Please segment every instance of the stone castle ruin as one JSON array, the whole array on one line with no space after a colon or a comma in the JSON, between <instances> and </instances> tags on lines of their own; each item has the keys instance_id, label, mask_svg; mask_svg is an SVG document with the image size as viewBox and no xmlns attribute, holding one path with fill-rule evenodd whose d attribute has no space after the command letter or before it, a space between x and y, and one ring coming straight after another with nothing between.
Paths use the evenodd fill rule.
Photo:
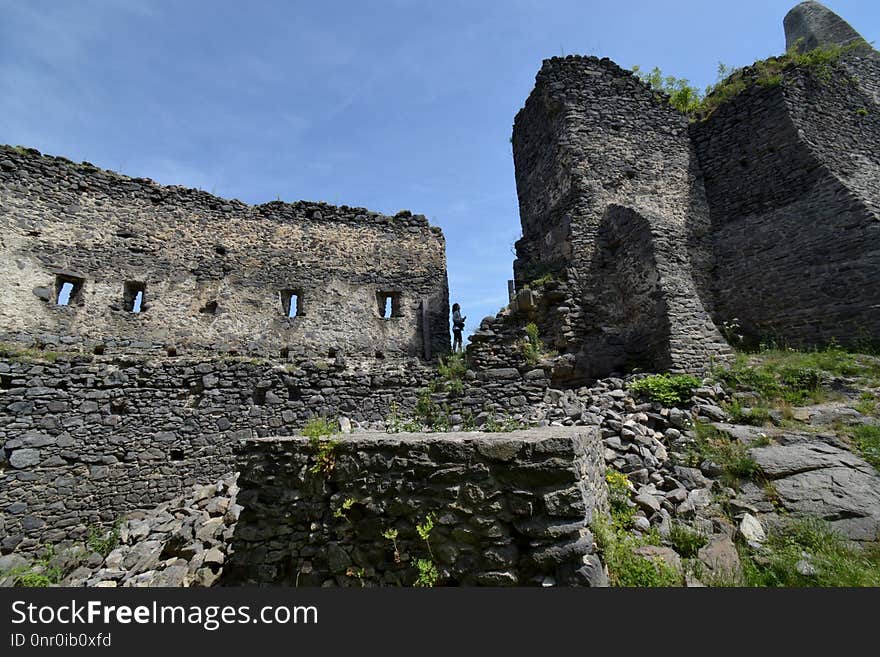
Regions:
<instances>
[{"instance_id":1,"label":"stone castle ruin","mask_svg":"<svg viewBox=\"0 0 880 657\"><path fill-rule=\"evenodd\" d=\"M17 147L0 146L0 342L0 553L29 552L43 544L83 538L91 524L167 502L188 488L241 471L231 582L320 584L365 566L381 584L399 582L401 565L389 557L383 526L400 525L401 537L429 512L436 516L438 551L449 581L465 584L602 584L588 526L593 510L605 508L605 460L618 458L602 446L607 418L625 411L621 376L633 370L701 374L730 357L729 326L751 339L774 338L793 345L856 344L880 336L880 55L844 22L815 2L797 5L785 19L787 47L844 47L830 78L808 67L791 67L772 84L750 83L707 116L691 121L640 79L607 59L574 56L546 59L513 126L513 150L522 227L508 309L483 321L471 340L460 391L435 386L437 358L449 353L449 307L444 237L422 216L403 211L390 218L361 208L302 202L253 206L190 189L163 186ZM345 434L322 481L310 480L315 445L296 435L315 417L341 418ZM397 414L443 411L450 433L397 433ZM524 326L534 321L549 352L537 362L523 354ZM498 435L484 431L507 419L537 428ZM661 458L656 445L625 465L641 473L642 460ZM582 387L611 375L601 399ZM337 512L344 500L352 514L340 531Z\"/></svg>"},{"instance_id":2,"label":"stone castle ruin","mask_svg":"<svg viewBox=\"0 0 880 657\"><path fill-rule=\"evenodd\" d=\"M0 313L4 334L33 336L50 345L60 344L113 352L161 350L183 353L235 353L274 358L289 352L303 356L336 352L369 357L414 356L425 358L448 350L449 336L445 246L441 230L406 211L392 218L362 209L305 203L271 203L254 207L194 190L160 186L148 180L128 179L90 166L6 148L4 152L4 278L10 282ZM70 297L58 299L66 282ZM134 300L140 292L141 304L135 313Z\"/></svg>"},{"instance_id":3,"label":"stone castle ruin","mask_svg":"<svg viewBox=\"0 0 880 657\"><path fill-rule=\"evenodd\" d=\"M772 85L753 84L708 115L693 122L660 100L641 80L606 59L575 56L545 60L532 93L514 122L513 143L523 236L517 244L516 279L519 288L549 272L565 282L550 288L541 326L568 361L560 364L561 380L594 378L625 367L696 372L730 353L718 327L735 323L753 339L768 338L792 345L818 345L833 340L850 345L880 336L880 289L877 285L880 183L877 106L880 57L846 23L816 3L802 3L785 17L787 47L844 46L840 71L828 77L807 67L790 70Z\"/></svg>"}]
</instances>

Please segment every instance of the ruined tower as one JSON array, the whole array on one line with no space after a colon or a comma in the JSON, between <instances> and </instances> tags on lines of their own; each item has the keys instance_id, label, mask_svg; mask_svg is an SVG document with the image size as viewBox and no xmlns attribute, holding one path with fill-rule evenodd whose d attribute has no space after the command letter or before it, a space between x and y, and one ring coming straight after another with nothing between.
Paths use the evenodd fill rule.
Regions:
<instances>
[{"instance_id":1,"label":"ruined tower","mask_svg":"<svg viewBox=\"0 0 880 657\"><path fill-rule=\"evenodd\" d=\"M736 73L737 91L707 116L689 117L672 108L664 96L607 59L572 56L545 60L534 89L514 121L513 146L523 237L517 242L516 285L539 289L541 331L558 350L556 381L577 381L636 368L701 373L731 352L719 328L731 328L755 342L765 339L798 346L818 346L834 340L851 346L880 336L880 220L880 109L878 105L880 57L847 23L816 2L801 3L784 18L787 46L808 53L821 48L822 57L788 57L780 76L762 79L756 66Z\"/></svg>"},{"instance_id":2,"label":"ruined tower","mask_svg":"<svg viewBox=\"0 0 880 657\"><path fill-rule=\"evenodd\" d=\"M517 244L516 278L519 286L528 285L547 271L565 282L565 295L555 306L564 308L561 321L544 325L556 347L573 361L573 379L594 377L639 366L653 370L704 371L714 357L724 357L730 350L709 316L698 282L706 278L709 255L703 238L709 226L709 211L702 186L696 154L688 136L688 120L631 73L607 59L571 56L546 60L536 79L536 87L515 119L513 136L514 156L523 235Z\"/></svg>"}]
</instances>

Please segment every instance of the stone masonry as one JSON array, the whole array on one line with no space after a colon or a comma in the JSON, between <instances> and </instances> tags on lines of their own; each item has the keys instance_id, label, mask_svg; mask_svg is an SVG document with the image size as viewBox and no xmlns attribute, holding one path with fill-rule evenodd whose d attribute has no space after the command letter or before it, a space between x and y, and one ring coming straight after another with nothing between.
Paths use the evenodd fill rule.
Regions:
<instances>
[{"instance_id":1,"label":"stone masonry","mask_svg":"<svg viewBox=\"0 0 880 657\"><path fill-rule=\"evenodd\" d=\"M275 357L291 353L312 356L336 352L381 357L388 355L428 356L449 351L448 300L444 239L439 228L430 226L424 216L402 212L391 218L362 208L302 202L251 206L196 190L164 186L20 148L0 147L0 274L5 282L0 312L0 338L40 338L46 344L123 352L169 349L179 352L236 353ZM65 282L74 286L69 305L58 305L58 295ZM131 312L136 292L142 291L141 312Z\"/></svg>"},{"instance_id":2,"label":"stone masonry","mask_svg":"<svg viewBox=\"0 0 880 657\"><path fill-rule=\"evenodd\" d=\"M811 67L789 67L775 84L752 84L709 115L692 121L669 106L666 98L609 60L575 56L545 60L534 89L514 122L513 143L523 236L517 243L516 286L539 292L537 322L546 341L560 352L553 377L556 382L575 382L633 368L699 372L730 354L718 327L738 325L750 340L771 339L798 346L875 342L880 331L880 258L874 246L880 233L880 160L878 156L880 56L844 21L814 1L797 5L785 18L786 45L802 49L840 47L844 49L830 74Z\"/></svg>"},{"instance_id":3,"label":"stone masonry","mask_svg":"<svg viewBox=\"0 0 880 657\"><path fill-rule=\"evenodd\" d=\"M551 313L542 327L553 345L575 359L574 379L591 378L637 366L653 369L699 371L706 369L712 357L723 357L730 351L709 315L698 282L706 280L709 257L703 236L709 229L709 211L700 178L696 153L688 137L688 120L637 78L607 59L572 56L547 60L536 78L536 86L514 123L513 144L523 235L517 243L516 279L520 288L547 272L567 282L566 296L554 305L565 310Z\"/></svg>"},{"instance_id":4,"label":"stone masonry","mask_svg":"<svg viewBox=\"0 0 880 657\"><path fill-rule=\"evenodd\" d=\"M313 472L316 453L303 438L269 438L245 442L240 449L239 503L243 508L232 540L233 556L224 581L237 584L327 585L413 585L417 576L416 559L429 559L437 565L440 584L481 585L596 585L605 581L587 526L595 509L606 509L603 448L596 426L590 427L556 427L503 434L454 433L438 434L380 434L344 437L333 450L334 463L330 472ZM426 543L417 533L416 527L430 515L434 520Z\"/></svg>"},{"instance_id":5,"label":"stone masonry","mask_svg":"<svg viewBox=\"0 0 880 657\"><path fill-rule=\"evenodd\" d=\"M667 463L666 446L684 449L684 412L636 404L626 393L626 372L665 371L701 374L733 354L720 329L736 323L751 340L770 338L797 345L875 341L880 333L880 58L846 23L815 2L805 2L785 17L786 41L794 48L845 46L830 75L808 67L789 67L775 84L751 85L707 116L690 121L634 75L607 59L574 56L546 59L512 131L523 238L518 241L511 304L472 335L463 376L454 383L437 379L437 357L449 352L449 310L444 237L423 216L404 211L390 217L359 208L304 202L251 206L191 189L163 186L18 147L0 147L0 554L33 553L46 544L82 541L97 522L107 526L135 510L149 518L150 555L142 555L135 536L108 562L94 559L105 575L81 572L78 581L212 583L222 576L224 583L311 585L413 584L427 552L444 584L602 585L604 579L587 526L595 510L605 510L604 460L638 484L648 528L710 500L708 484ZM829 507L839 496L832 484L854 462L805 436L780 438L779 450L758 452L793 509ZM822 517L847 520L852 534L876 529L875 476L859 463L854 485L871 504L841 503ZM325 472L314 472L316 448L297 434L315 417L340 418L343 432ZM446 433L396 433L394 416L429 404L444 417ZM217 530L187 564L172 534L199 534L203 523ZM815 461L817 454L834 465L799 480L781 460ZM240 490L231 516L198 491L215 481L214 492ZM695 410L718 422L723 391L705 390ZM201 520L171 524L171 508L187 498ZM536 324L542 343L527 354L527 325ZM429 516L435 520L428 545L415 530ZM128 559L147 569L134 578L120 571ZM490 433L516 424L533 430ZM830 494L811 497L818 480ZM154 581L156 559L168 566Z\"/></svg>"}]
</instances>

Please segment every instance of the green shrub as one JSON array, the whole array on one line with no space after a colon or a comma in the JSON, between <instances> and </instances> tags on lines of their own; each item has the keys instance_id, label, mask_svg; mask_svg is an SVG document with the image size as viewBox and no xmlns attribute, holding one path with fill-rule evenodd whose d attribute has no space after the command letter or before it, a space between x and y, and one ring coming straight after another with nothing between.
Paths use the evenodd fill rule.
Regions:
<instances>
[{"instance_id":1,"label":"green shrub","mask_svg":"<svg viewBox=\"0 0 880 657\"><path fill-rule=\"evenodd\" d=\"M464 391L464 379L467 369L467 365L463 354L459 353L454 353L440 358L438 365L438 376L429 385L430 392L447 392L453 395L461 395Z\"/></svg>"},{"instance_id":2,"label":"green shrub","mask_svg":"<svg viewBox=\"0 0 880 657\"><path fill-rule=\"evenodd\" d=\"M630 518L634 510L629 504L632 486L626 474L610 469L606 469L605 479L608 490L608 498L610 510L613 517L622 514L628 514Z\"/></svg>"},{"instance_id":3,"label":"green shrub","mask_svg":"<svg viewBox=\"0 0 880 657\"><path fill-rule=\"evenodd\" d=\"M683 113L689 113L695 111L699 106L702 99L702 94L696 87L692 87L687 79L680 79L673 76L663 76L662 72L657 66L648 73L643 72L639 66L633 66L632 71L643 81L654 89L667 94L671 105Z\"/></svg>"},{"instance_id":4,"label":"green shrub","mask_svg":"<svg viewBox=\"0 0 880 657\"><path fill-rule=\"evenodd\" d=\"M559 280L562 266L562 262L533 262L520 272L518 280L524 282L528 281L531 286L539 287L553 281Z\"/></svg>"},{"instance_id":5,"label":"green shrub","mask_svg":"<svg viewBox=\"0 0 880 657\"><path fill-rule=\"evenodd\" d=\"M321 438L327 436L332 436L340 431L338 421L329 419L325 417L318 417L311 419L307 422L302 430L302 435L312 440Z\"/></svg>"},{"instance_id":6,"label":"green shrub","mask_svg":"<svg viewBox=\"0 0 880 657\"><path fill-rule=\"evenodd\" d=\"M629 384L628 388L633 394L645 397L654 402L658 402L666 406L674 406L685 403L691 398L694 389L700 386L700 380L690 375L679 375L659 374L646 377Z\"/></svg>"},{"instance_id":7,"label":"green shrub","mask_svg":"<svg viewBox=\"0 0 880 657\"><path fill-rule=\"evenodd\" d=\"M557 280L555 274L551 272L547 272L531 281L530 284L533 287L541 287L546 285Z\"/></svg>"}]
</instances>

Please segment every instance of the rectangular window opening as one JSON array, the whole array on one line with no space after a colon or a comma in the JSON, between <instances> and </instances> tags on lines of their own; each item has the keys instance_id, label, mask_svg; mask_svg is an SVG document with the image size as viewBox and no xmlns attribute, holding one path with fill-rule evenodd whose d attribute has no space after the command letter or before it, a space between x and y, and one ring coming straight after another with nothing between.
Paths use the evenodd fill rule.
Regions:
<instances>
[{"instance_id":1,"label":"rectangular window opening","mask_svg":"<svg viewBox=\"0 0 880 657\"><path fill-rule=\"evenodd\" d=\"M380 317L385 318L397 318L402 316L401 300L401 296L399 292L391 291L379 291L377 294L378 309Z\"/></svg>"},{"instance_id":2,"label":"rectangular window opening","mask_svg":"<svg viewBox=\"0 0 880 657\"><path fill-rule=\"evenodd\" d=\"M124 282L124 308L127 312L138 313L145 311L144 303L145 299L145 284L141 282L131 281Z\"/></svg>"},{"instance_id":3,"label":"rectangular window opening","mask_svg":"<svg viewBox=\"0 0 880 657\"><path fill-rule=\"evenodd\" d=\"M84 279L61 275L56 275L56 303L60 306L78 305L82 303L82 291Z\"/></svg>"},{"instance_id":4,"label":"rectangular window opening","mask_svg":"<svg viewBox=\"0 0 880 657\"><path fill-rule=\"evenodd\" d=\"M303 315L302 296L300 290L287 289L280 292L282 304L282 309L285 317L290 318L298 317Z\"/></svg>"}]
</instances>

